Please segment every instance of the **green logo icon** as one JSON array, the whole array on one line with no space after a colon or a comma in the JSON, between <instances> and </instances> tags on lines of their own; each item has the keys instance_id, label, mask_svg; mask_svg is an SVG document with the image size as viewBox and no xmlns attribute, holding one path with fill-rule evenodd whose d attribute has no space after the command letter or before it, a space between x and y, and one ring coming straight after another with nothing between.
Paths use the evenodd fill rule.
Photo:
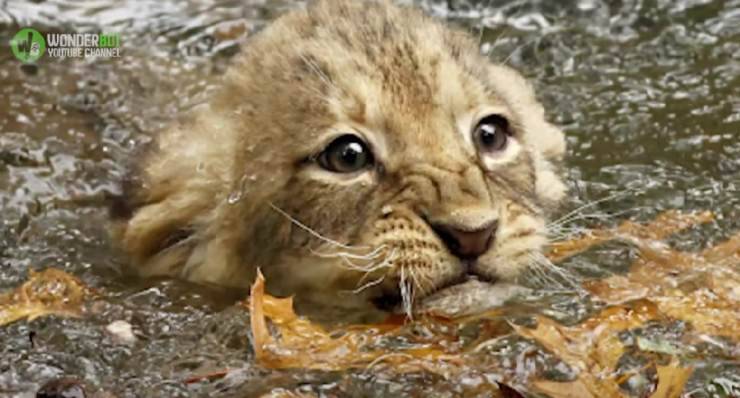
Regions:
<instances>
[{"instance_id":1,"label":"green logo icon","mask_svg":"<svg viewBox=\"0 0 740 398\"><path fill-rule=\"evenodd\" d=\"M11 48L16 58L25 63L29 63L34 62L42 56L46 48L46 44L43 35L37 31L31 28L24 28L15 35L11 41Z\"/></svg>"}]
</instances>

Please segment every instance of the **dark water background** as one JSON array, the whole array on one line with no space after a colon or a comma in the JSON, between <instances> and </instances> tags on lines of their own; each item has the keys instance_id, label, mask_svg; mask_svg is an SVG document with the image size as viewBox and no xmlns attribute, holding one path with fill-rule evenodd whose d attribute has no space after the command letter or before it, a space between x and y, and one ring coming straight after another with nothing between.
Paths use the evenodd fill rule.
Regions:
<instances>
[{"instance_id":1,"label":"dark water background","mask_svg":"<svg viewBox=\"0 0 740 398\"><path fill-rule=\"evenodd\" d=\"M304 384L308 390L367 396L415 395L454 396L462 386L422 375L405 378L360 373L269 372L252 365L244 310L230 306L239 295L221 293L176 281L135 281L120 274L121 258L110 248L106 238L104 197L118 191L116 180L121 176L123 160L155 131L211 87L213 79L222 73L244 38L296 3L288 1L39 0L35 1L0 1L0 291L21 284L30 269L58 267L78 276L106 295L96 316L79 319L47 318L0 327L0 396L31 396L41 383L55 376L72 375L122 396L202 396L218 392L252 396L279 387L291 388ZM451 0L421 4L435 15L461 23L482 37L482 48L493 60L508 62L533 80L552 120L566 129L569 145L568 176L574 198L572 208L619 193L630 192L585 209L571 224L576 227L615 223L626 218L649 220L664 209L712 209L718 221L671 238L672 246L691 251L722 240L740 228L740 0L491 0L471 3ZM41 59L36 66L21 66L8 47L14 32L27 26L46 32L121 32L123 57L116 59ZM635 255L627 246L607 245L567 264L579 273L594 277L622 271ZM567 322L581 319L593 309L588 302L568 296L553 295L533 298L542 312ZM140 336L134 346L116 344L104 333L104 326L118 319L128 320ZM225 368L242 368L222 381L186 386L179 380L195 372ZM706 364L714 369L714 377L740 385L738 362ZM706 381L689 383L695 397L711 396L714 391ZM29 346L28 332L35 331L37 348ZM513 346L503 354L513 357L524 348Z\"/></svg>"}]
</instances>

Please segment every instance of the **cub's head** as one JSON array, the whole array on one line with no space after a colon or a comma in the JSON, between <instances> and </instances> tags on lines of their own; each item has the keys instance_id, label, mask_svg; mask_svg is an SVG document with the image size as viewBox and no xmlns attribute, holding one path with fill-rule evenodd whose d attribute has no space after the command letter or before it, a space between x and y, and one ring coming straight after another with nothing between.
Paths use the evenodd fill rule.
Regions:
<instances>
[{"instance_id":1,"label":"cub's head","mask_svg":"<svg viewBox=\"0 0 740 398\"><path fill-rule=\"evenodd\" d=\"M446 27L416 11L381 2L321 1L305 9L287 14L254 37L226 77L219 95L158 137L158 146L145 152L119 206L118 235L141 272L151 274L177 274L189 279L247 287L260 267L273 294L296 294L299 302L324 304L355 309L406 307L441 290L473 278L486 283L515 279L537 257L546 241L546 216L565 195L565 188L552 163L562 157L565 147L564 134L547 122L530 86L519 74L480 55L477 42L464 33Z\"/></svg>"}]
</instances>

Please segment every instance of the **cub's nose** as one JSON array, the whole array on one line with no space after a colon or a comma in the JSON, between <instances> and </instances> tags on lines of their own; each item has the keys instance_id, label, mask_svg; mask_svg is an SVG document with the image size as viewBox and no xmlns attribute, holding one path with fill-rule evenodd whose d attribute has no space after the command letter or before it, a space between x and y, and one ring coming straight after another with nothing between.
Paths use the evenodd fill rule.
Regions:
<instances>
[{"instance_id":1,"label":"cub's nose","mask_svg":"<svg viewBox=\"0 0 740 398\"><path fill-rule=\"evenodd\" d=\"M486 252L493 242L498 223L494 221L481 228L470 230L466 230L458 226L439 224L432 225L433 229L445 244L452 254L462 259L475 259Z\"/></svg>"}]
</instances>

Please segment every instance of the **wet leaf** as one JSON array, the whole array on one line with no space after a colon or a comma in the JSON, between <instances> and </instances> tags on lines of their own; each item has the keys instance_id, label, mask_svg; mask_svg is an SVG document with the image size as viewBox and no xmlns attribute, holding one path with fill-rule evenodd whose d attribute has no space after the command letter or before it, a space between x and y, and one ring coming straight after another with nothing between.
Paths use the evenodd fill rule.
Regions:
<instances>
[{"instance_id":1,"label":"wet leaf","mask_svg":"<svg viewBox=\"0 0 740 398\"><path fill-rule=\"evenodd\" d=\"M400 372L425 370L440 374L447 374L460 364L459 358L447 354L441 346L423 345L390 353L381 349L367 349L378 343L383 336L399 329L399 325L390 325L356 326L330 332L304 318L299 318L294 312L291 298L275 298L264 293L264 278L260 273L252 287L249 304L251 327L256 358L261 365L274 369L297 368L335 371L344 369L372 367L381 364L388 365ZM270 331L267 324L268 318L277 329L279 337L274 336Z\"/></svg>"},{"instance_id":2,"label":"wet leaf","mask_svg":"<svg viewBox=\"0 0 740 398\"><path fill-rule=\"evenodd\" d=\"M739 341L740 319L740 275L737 270L740 263L740 233L720 245L707 249L701 253L684 253L663 249L657 250L651 245L640 246L640 258L631 267L628 275L619 275L585 283L585 287L597 297L612 305L644 298L648 298L657 305L660 312L669 317L689 322L695 330L708 334L724 336Z\"/></svg>"},{"instance_id":3,"label":"wet leaf","mask_svg":"<svg viewBox=\"0 0 740 398\"><path fill-rule=\"evenodd\" d=\"M681 368L678 360L674 359L669 365L657 367L658 377L658 385L656 390L651 396L651 398L680 398L685 385L692 373L692 368Z\"/></svg>"},{"instance_id":4,"label":"wet leaf","mask_svg":"<svg viewBox=\"0 0 740 398\"><path fill-rule=\"evenodd\" d=\"M640 336L636 338L637 346L640 350L645 351L675 355L680 354L681 350L666 340L657 338L655 339L650 339Z\"/></svg>"},{"instance_id":5,"label":"wet leaf","mask_svg":"<svg viewBox=\"0 0 740 398\"><path fill-rule=\"evenodd\" d=\"M0 295L0 326L26 318L32 320L38 317L47 315L80 316L81 307L87 297L92 294L91 290L84 285L80 280L58 269L51 268L38 272L30 270L28 280L13 291Z\"/></svg>"},{"instance_id":6,"label":"wet leaf","mask_svg":"<svg viewBox=\"0 0 740 398\"><path fill-rule=\"evenodd\" d=\"M618 357L622 348L612 341L613 346L608 352L616 349L616 353L610 353L610 358L606 361L597 360L594 349L597 345L593 340L598 340L601 333L577 328L568 328L558 324L554 321L543 317L538 317L538 326L533 329L515 326L515 331L522 336L534 339L543 346L554 353L569 365L579 371L578 380L567 383L555 383L544 380L538 380L534 382L535 387L553 396L569 396L566 392L571 391L570 396L587 397L620 397L619 387L611 375L611 369L602 367L601 362L612 363L611 357Z\"/></svg>"},{"instance_id":7,"label":"wet leaf","mask_svg":"<svg viewBox=\"0 0 740 398\"><path fill-rule=\"evenodd\" d=\"M551 244L548 256L552 261L557 263L587 250L596 245L617 239L633 241L659 241L671 235L696 225L712 221L714 217L712 213L708 211L696 213L682 213L674 210L670 210L660 214L655 220L648 224L644 225L627 220L617 227L612 229L594 230L587 232L581 237Z\"/></svg>"},{"instance_id":8,"label":"wet leaf","mask_svg":"<svg viewBox=\"0 0 740 398\"><path fill-rule=\"evenodd\" d=\"M533 384L537 390L548 395L549 396L555 398L598 398L587 387L581 379L571 382L555 382L544 380L536 380Z\"/></svg>"},{"instance_id":9,"label":"wet leaf","mask_svg":"<svg viewBox=\"0 0 740 398\"><path fill-rule=\"evenodd\" d=\"M280 388L278 388L266 394L260 396L260 398L313 398L318 397L318 395L310 393L299 392L291 391Z\"/></svg>"},{"instance_id":10,"label":"wet leaf","mask_svg":"<svg viewBox=\"0 0 740 398\"><path fill-rule=\"evenodd\" d=\"M514 385L556 397L626 397L619 385L634 373L657 368L658 379L653 397L679 397L692 370L680 366L676 359L668 365L656 365L661 355L681 355L685 350L676 342L656 336L636 336L632 343L622 342L619 333L639 330L650 324L669 324L679 319L689 325L683 341L699 341L698 336L726 336L732 341L738 341L740 285L737 269L740 264L740 233L727 241L698 253L687 253L671 250L660 241L671 234L712 219L711 213L682 214L673 211L664 213L645 225L627 222L614 229L593 231L581 238L553 245L552 259L560 260L586 250L590 246L617 239L632 243L638 249L639 257L628 273L583 283L585 288L607 305L602 310L578 324L566 326L542 315L532 315L537 327L527 327L505 322L511 310L505 306L489 311L458 318L423 317L410 323L396 322L387 324L345 327L329 331L293 313L292 300L271 297L264 292L264 278L260 275L253 286L250 305L253 342L258 363L272 369L299 368L332 371L373 368L383 364L385 370L399 373L424 371L451 378L495 373L502 385ZM534 341L577 372L574 381L560 382L545 379L536 373L519 374L478 354L502 339L516 334ZM648 353L648 365L624 371L618 368L621 359L630 353L625 346ZM464 343L458 332L467 325L484 325L476 338ZM382 343L393 337L405 337L405 344L398 349ZM501 395L498 387L485 385L494 393ZM415 327L421 328L425 333L407 333Z\"/></svg>"}]
</instances>

